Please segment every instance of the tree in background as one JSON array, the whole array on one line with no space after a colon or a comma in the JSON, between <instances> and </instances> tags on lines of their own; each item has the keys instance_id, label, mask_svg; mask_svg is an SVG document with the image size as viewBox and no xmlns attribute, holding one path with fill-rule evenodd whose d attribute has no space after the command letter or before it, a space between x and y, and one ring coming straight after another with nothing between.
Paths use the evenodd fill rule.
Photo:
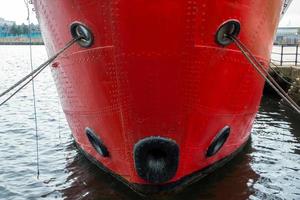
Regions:
<instances>
[{"instance_id":1,"label":"tree in background","mask_svg":"<svg viewBox=\"0 0 300 200\"><path fill-rule=\"evenodd\" d=\"M14 23L13 25L9 26L6 24L0 26L0 34L5 35L14 35L12 36L28 35L30 33L35 35L39 35L41 34L39 26L40 25L30 24L30 27L24 23L20 25L18 25ZM29 31L29 27L30 29L31 31Z\"/></svg>"},{"instance_id":2,"label":"tree in background","mask_svg":"<svg viewBox=\"0 0 300 200\"><path fill-rule=\"evenodd\" d=\"M21 34L27 34L25 35L29 34L29 29L28 25L25 25L24 23L20 25L20 30Z\"/></svg>"},{"instance_id":3,"label":"tree in background","mask_svg":"<svg viewBox=\"0 0 300 200\"><path fill-rule=\"evenodd\" d=\"M10 27L9 34L15 35L13 36L18 35L18 29L16 24L15 23Z\"/></svg>"}]
</instances>

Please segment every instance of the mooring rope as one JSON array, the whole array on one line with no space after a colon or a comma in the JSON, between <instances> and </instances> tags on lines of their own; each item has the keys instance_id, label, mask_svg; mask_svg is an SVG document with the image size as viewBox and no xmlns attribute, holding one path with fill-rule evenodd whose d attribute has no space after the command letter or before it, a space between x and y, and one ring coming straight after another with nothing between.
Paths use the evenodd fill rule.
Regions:
<instances>
[{"instance_id":1,"label":"mooring rope","mask_svg":"<svg viewBox=\"0 0 300 200\"><path fill-rule=\"evenodd\" d=\"M36 73L46 65L50 64L53 61L49 62L50 59L48 60L44 63L40 65L40 66L24 77L17 82L6 90L4 91L0 94L0 98L4 96L11 91L21 84L25 81L30 77Z\"/></svg>"},{"instance_id":2,"label":"mooring rope","mask_svg":"<svg viewBox=\"0 0 300 200\"><path fill-rule=\"evenodd\" d=\"M40 172L39 161L39 146L38 127L37 117L36 98L35 87L34 78L32 81L32 86L33 104L34 117L35 125L35 129L36 147L36 156L37 174L37 179L39 179ZM24 0L25 6L26 4L27 12L28 29L29 43L30 61L31 72L34 70L33 65L33 59L32 46L31 27L30 13L29 4L28 0Z\"/></svg>"},{"instance_id":3,"label":"mooring rope","mask_svg":"<svg viewBox=\"0 0 300 200\"><path fill-rule=\"evenodd\" d=\"M238 41L242 48L243 48L247 51L250 56L256 63L261 70L262 68L263 74L267 74L267 79L269 76L269 79L278 89L281 93L295 105L300 109L300 108L294 101L282 88L277 82L269 73L267 69L260 63L262 62L259 62L251 52L241 41L236 38L237 43Z\"/></svg>"},{"instance_id":4,"label":"mooring rope","mask_svg":"<svg viewBox=\"0 0 300 200\"><path fill-rule=\"evenodd\" d=\"M60 50L53 56L30 73L13 85L3 92L1 93L0 98L4 96L15 88L22 84L24 82L26 82L7 98L3 101L0 104L0 106L2 106L7 102L21 90L26 86L39 74L50 64L60 55L69 48L75 43L82 38L80 37L78 38L73 39L70 41ZM27 82L24 81L28 80Z\"/></svg>"},{"instance_id":5,"label":"mooring rope","mask_svg":"<svg viewBox=\"0 0 300 200\"><path fill-rule=\"evenodd\" d=\"M2 106L24 88L31 82L50 64L60 55L63 53L79 40L82 38L80 37L76 38L75 38L70 41L60 50L53 56L34 70L32 64L32 60L31 60L32 72L27 75L20 80L12 86L2 93L1 92L0 98L7 94L15 88L24 83L23 85L19 87L16 91L9 95L5 100L0 103L0 107ZM38 134L37 117L36 113L35 94L34 86L33 84L33 88L34 108L35 115L36 145L37 167L37 179L39 179L40 172L39 161L39 151ZM31 55L31 59L32 59L32 53Z\"/></svg>"},{"instance_id":6,"label":"mooring rope","mask_svg":"<svg viewBox=\"0 0 300 200\"><path fill-rule=\"evenodd\" d=\"M57 97L58 99L58 106L57 104L58 108L57 106L58 112L58 128L59 140L61 140L61 121L60 112L61 104L60 106L59 96Z\"/></svg>"},{"instance_id":7,"label":"mooring rope","mask_svg":"<svg viewBox=\"0 0 300 200\"><path fill-rule=\"evenodd\" d=\"M262 64L255 58L251 52L239 39L234 36L230 35L225 35L229 38L230 38L243 54L250 63L255 69L262 78L277 92L279 96L281 96L291 107L295 109L296 112L300 113L300 108L298 104L289 96L273 78Z\"/></svg>"},{"instance_id":8,"label":"mooring rope","mask_svg":"<svg viewBox=\"0 0 300 200\"><path fill-rule=\"evenodd\" d=\"M29 78L28 81L19 88L8 97L3 101L0 103L0 107L2 106L7 102L20 91L26 86L39 74L40 74L41 71L42 73L42 69L36 73L32 75L31 76L30 80ZM14 88L18 86L19 85L21 84L16 85L15 83L16 86ZM2 97L1 95L0 97ZM26 79L25 80L26 82Z\"/></svg>"},{"instance_id":9,"label":"mooring rope","mask_svg":"<svg viewBox=\"0 0 300 200\"><path fill-rule=\"evenodd\" d=\"M286 79L281 73L274 69L272 68L274 67L270 66L271 71L272 71L282 80L287 84L297 88L300 88L300 86L298 86ZM277 68L279 68L275 63L271 62L269 63L271 64Z\"/></svg>"}]
</instances>

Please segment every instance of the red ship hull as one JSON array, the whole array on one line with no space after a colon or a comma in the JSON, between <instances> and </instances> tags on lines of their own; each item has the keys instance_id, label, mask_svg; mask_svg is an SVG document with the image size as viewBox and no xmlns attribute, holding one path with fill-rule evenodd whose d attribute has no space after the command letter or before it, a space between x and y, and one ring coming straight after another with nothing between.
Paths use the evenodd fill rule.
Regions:
<instances>
[{"instance_id":1,"label":"red ship hull","mask_svg":"<svg viewBox=\"0 0 300 200\"><path fill-rule=\"evenodd\" d=\"M155 1L133 0L35 0L35 6L49 56L57 52L71 39L70 26L75 22L80 22L90 29L94 37L93 44L87 48L75 45L56 61L52 71L64 111L76 142L80 149L103 168L137 189L150 188L175 188L179 182L188 179L192 175L225 160L235 153L248 140L253 122L261 99L264 82L234 45L223 47L215 42L216 30L227 20L234 19L242 25L239 37L251 50L258 59L267 65L270 55L274 34L277 27L282 5L282 0L267 1L263 0L250 1L246 0L235 1L229 0L169 0ZM223 134L224 143L211 148L216 138ZM166 187L173 184L174 187Z\"/></svg>"}]
</instances>

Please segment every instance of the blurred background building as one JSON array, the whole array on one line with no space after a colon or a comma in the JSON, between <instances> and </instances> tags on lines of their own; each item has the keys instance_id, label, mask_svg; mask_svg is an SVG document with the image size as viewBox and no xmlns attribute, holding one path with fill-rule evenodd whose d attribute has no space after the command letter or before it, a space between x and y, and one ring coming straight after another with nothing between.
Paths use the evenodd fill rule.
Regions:
<instances>
[{"instance_id":1,"label":"blurred background building","mask_svg":"<svg viewBox=\"0 0 300 200\"><path fill-rule=\"evenodd\" d=\"M0 18L0 26L5 26L3 25L11 26L16 22L11 21L8 21L3 18Z\"/></svg>"},{"instance_id":2,"label":"blurred background building","mask_svg":"<svg viewBox=\"0 0 300 200\"><path fill-rule=\"evenodd\" d=\"M300 27L281 27L279 28L278 28L276 37L274 43L274 44L279 45L299 45L300 43Z\"/></svg>"}]
</instances>

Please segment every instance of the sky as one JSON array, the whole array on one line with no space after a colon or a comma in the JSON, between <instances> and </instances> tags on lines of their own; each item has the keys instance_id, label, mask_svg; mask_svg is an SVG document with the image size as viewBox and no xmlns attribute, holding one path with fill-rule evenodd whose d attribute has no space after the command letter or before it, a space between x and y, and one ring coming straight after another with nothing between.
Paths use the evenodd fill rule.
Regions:
<instances>
[{"instance_id":1,"label":"sky","mask_svg":"<svg viewBox=\"0 0 300 200\"><path fill-rule=\"evenodd\" d=\"M281 27L300 27L300 0L293 0L293 1L288 10L286 14L281 20L280 24L278 25Z\"/></svg>"},{"instance_id":2,"label":"sky","mask_svg":"<svg viewBox=\"0 0 300 200\"><path fill-rule=\"evenodd\" d=\"M10 21L14 21L18 24L27 23L27 15L28 17L27 11L26 4L25 6L24 0L0 0L0 17ZM38 23L36 19L35 14L34 12L31 12L31 21L36 24ZM30 10L32 10L32 4Z\"/></svg>"},{"instance_id":3,"label":"sky","mask_svg":"<svg viewBox=\"0 0 300 200\"><path fill-rule=\"evenodd\" d=\"M16 21L18 25L19 24L23 23L27 23L26 18L27 20L27 12L26 7L24 3L24 0L0 0L0 17L4 18L7 20ZM300 28L300 0L293 0L293 1L288 11L284 17L282 19L279 26L281 27L290 26L299 26ZM35 23L37 23L34 12L31 12L31 20Z\"/></svg>"}]
</instances>

